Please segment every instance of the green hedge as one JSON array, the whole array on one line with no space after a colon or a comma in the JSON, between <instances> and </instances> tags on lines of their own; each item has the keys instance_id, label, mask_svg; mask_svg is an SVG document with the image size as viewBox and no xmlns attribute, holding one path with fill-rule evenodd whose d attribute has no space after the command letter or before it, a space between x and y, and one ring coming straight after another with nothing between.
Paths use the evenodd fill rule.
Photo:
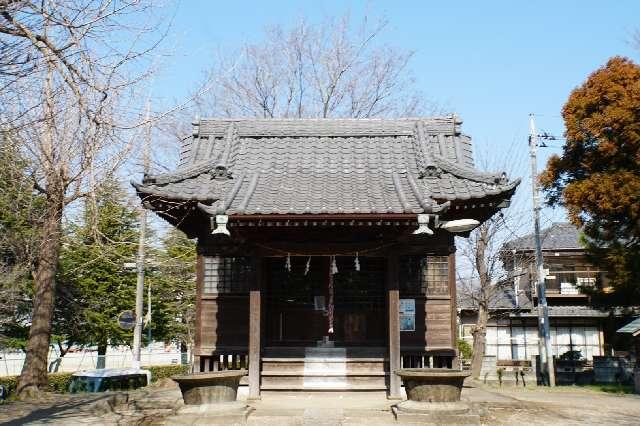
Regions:
<instances>
[{"instance_id":1,"label":"green hedge","mask_svg":"<svg viewBox=\"0 0 640 426\"><path fill-rule=\"evenodd\" d=\"M57 393L66 393L68 389L69 383L72 373L50 373L48 376L48 385L49 391ZM4 385L9 395L14 396L17 385L18 376L4 376L0 378L0 384Z\"/></svg>"},{"instance_id":2,"label":"green hedge","mask_svg":"<svg viewBox=\"0 0 640 426\"><path fill-rule=\"evenodd\" d=\"M2 376L4 377L0 377L0 385L4 386L6 391L9 396L14 394L17 386L17 380L18 376Z\"/></svg>"},{"instance_id":3,"label":"green hedge","mask_svg":"<svg viewBox=\"0 0 640 426\"><path fill-rule=\"evenodd\" d=\"M469 360L472 358L473 352L473 348L467 341L460 339L457 341L457 345L460 357L465 360Z\"/></svg>"},{"instance_id":4,"label":"green hedge","mask_svg":"<svg viewBox=\"0 0 640 426\"><path fill-rule=\"evenodd\" d=\"M169 378L174 375L187 373L191 370L189 365L166 365L164 366L159 366L143 367L151 372L152 380L151 378L152 383L164 378ZM55 393L65 393L68 391L70 379L73 373L68 373L63 372L59 373L52 373L48 374L49 390ZM0 378L0 384L4 385L9 395L15 394L18 376L4 376Z\"/></svg>"},{"instance_id":5,"label":"green hedge","mask_svg":"<svg viewBox=\"0 0 640 426\"><path fill-rule=\"evenodd\" d=\"M152 378L151 379L152 383L164 378L169 378L174 375L183 374L189 373L190 369L190 365L166 365L162 366L154 366L146 367L151 373Z\"/></svg>"},{"instance_id":6,"label":"green hedge","mask_svg":"<svg viewBox=\"0 0 640 426\"><path fill-rule=\"evenodd\" d=\"M60 373L50 373L48 376L48 387L51 392L58 393L64 393L68 392L70 380L73 373L66 373L62 372Z\"/></svg>"}]
</instances>

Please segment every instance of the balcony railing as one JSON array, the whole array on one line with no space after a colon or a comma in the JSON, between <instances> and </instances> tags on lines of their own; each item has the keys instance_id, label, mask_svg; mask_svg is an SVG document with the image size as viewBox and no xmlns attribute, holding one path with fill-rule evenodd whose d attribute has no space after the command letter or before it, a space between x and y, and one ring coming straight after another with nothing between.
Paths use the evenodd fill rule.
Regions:
<instances>
[{"instance_id":1,"label":"balcony railing","mask_svg":"<svg viewBox=\"0 0 640 426\"><path fill-rule=\"evenodd\" d=\"M567 296L584 294L583 289L588 288L594 288L598 282L602 282L602 273L598 271L550 271L545 280L547 294L552 295L567 295Z\"/></svg>"}]
</instances>

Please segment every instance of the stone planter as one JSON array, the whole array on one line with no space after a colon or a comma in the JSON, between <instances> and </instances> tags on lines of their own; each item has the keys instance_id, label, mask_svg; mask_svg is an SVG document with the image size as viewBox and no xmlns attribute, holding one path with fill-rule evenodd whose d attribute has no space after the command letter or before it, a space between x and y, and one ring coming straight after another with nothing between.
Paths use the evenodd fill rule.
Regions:
<instances>
[{"instance_id":1,"label":"stone planter","mask_svg":"<svg viewBox=\"0 0 640 426\"><path fill-rule=\"evenodd\" d=\"M397 370L396 374L400 376L405 387L407 397L410 401L427 402L459 402L464 379L470 375L470 373L455 370L434 368L431 369L405 369Z\"/></svg>"},{"instance_id":2,"label":"stone planter","mask_svg":"<svg viewBox=\"0 0 640 426\"><path fill-rule=\"evenodd\" d=\"M399 422L434 424L466 424L479 425L479 416L470 412L469 406L460 400L462 387L464 380L470 373L455 370L435 368L431 369L401 369L394 372L402 379L408 399L394 406L393 411L396 418Z\"/></svg>"},{"instance_id":3,"label":"stone planter","mask_svg":"<svg viewBox=\"0 0 640 426\"><path fill-rule=\"evenodd\" d=\"M238 388L241 378L247 374L245 370L228 370L224 371L200 373L173 376L172 379L177 382L181 391L185 405L198 405L236 401Z\"/></svg>"},{"instance_id":4,"label":"stone planter","mask_svg":"<svg viewBox=\"0 0 640 426\"><path fill-rule=\"evenodd\" d=\"M176 415L168 419L166 424L171 425L216 424L244 424L250 411L246 404L236 400L239 383L242 377L247 374L246 370L229 370L223 371L172 376L173 380L178 383L185 406L177 411Z\"/></svg>"}]
</instances>

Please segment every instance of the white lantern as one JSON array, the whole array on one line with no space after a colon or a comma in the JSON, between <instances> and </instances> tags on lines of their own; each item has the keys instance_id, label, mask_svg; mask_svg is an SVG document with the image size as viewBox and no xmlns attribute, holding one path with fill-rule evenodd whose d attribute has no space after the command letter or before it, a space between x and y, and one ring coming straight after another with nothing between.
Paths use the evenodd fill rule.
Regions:
<instances>
[{"instance_id":1,"label":"white lantern","mask_svg":"<svg viewBox=\"0 0 640 426\"><path fill-rule=\"evenodd\" d=\"M461 219L457 220L443 222L441 224L441 228L453 233L461 233L473 230L480 225L480 222L474 219Z\"/></svg>"}]
</instances>

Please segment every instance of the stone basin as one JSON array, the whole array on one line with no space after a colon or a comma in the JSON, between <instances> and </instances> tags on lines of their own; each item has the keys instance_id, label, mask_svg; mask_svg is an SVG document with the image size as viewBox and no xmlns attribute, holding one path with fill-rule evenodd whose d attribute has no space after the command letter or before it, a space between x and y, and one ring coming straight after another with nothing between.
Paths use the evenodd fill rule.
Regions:
<instances>
[{"instance_id":1,"label":"stone basin","mask_svg":"<svg viewBox=\"0 0 640 426\"><path fill-rule=\"evenodd\" d=\"M225 371L198 373L172 376L172 380L177 382L181 391L185 405L207 405L212 404L227 403L236 401L238 388L241 378L247 374L246 370L227 370Z\"/></svg>"},{"instance_id":2,"label":"stone basin","mask_svg":"<svg viewBox=\"0 0 640 426\"><path fill-rule=\"evenodd\" d=\"M464 379L472 373L442 368L410 368L397 370L395 373L400 376L405 387L408 400L416 402L433 402L452 403L459 402Z\"/></svg>"}]
</instances>

